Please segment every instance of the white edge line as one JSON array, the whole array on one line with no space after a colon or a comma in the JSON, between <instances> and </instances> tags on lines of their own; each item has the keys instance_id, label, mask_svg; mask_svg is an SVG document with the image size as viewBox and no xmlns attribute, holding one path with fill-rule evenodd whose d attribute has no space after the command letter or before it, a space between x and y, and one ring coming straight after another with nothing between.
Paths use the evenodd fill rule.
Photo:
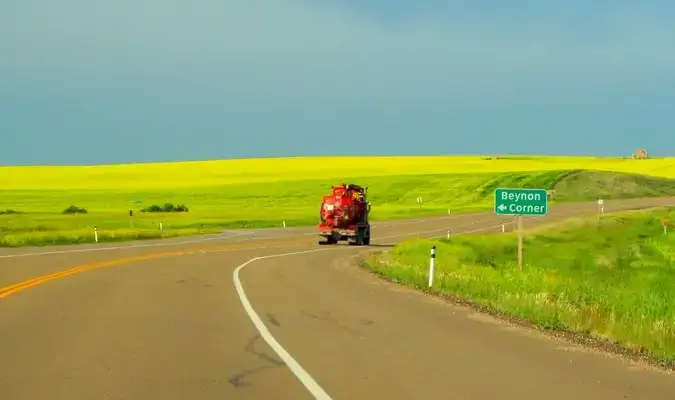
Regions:
<instances>
[{"instance_id":1,"label":"white edge line","mask_svg":"<svg viewBox=\"0 0 675 400\"><path fill-rule=\"evenodd\" d=\"M291 355L274 337L257 313L251 304L246 294L240 279L239 274L242 269L256 261L267 259L325 251L340 249L342 248L339 247L335 248L325 248L300 251L257 257L253 258L238 266L233 272L233 280L236 291L242 305L245 311L260 334L265 341L284 362L291 371L300 381L316 400L333 400L328 394L314 379ZM502 224L467 231L457 232L452 235L469 233L501 227ZM406 236L406 233L401 235L395 235L379 238L384 239L396 237Z\"/></svg>"},{"instance_id":2,"label":"white edge line","mask_svg":"<svg viewBox=\"0 0 675 400\"><path fill-rule=\"evenodd\" d=\"M268 329L262 320L255 311L246 295L242 284L239 277L240 270L252 263L259 260L323 251L331 250L333 249L314 249L312 250L300 251L253 258L238 266L233 273L234 286L245 311L263 338L267 343L284 362L292 372L312 395L316 400L333 400L327 393L311 376L277 341Z\"/></svg>"}]
</instances>

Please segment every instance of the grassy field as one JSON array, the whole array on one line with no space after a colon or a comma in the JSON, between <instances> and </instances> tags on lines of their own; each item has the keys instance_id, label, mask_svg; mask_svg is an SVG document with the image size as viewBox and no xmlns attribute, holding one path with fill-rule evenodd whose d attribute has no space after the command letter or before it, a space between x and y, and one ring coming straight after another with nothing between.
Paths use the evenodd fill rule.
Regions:
<instances>
[{"instance_id":1,"label":"grassy field","mask_svg":"<svg viewBox=\"0 0 675 400\"><path fill-rule=\"evenodd\" d=\"M675 222L675 208L663 208L638 212L626 212L606 216L600 223L596 218L571 220L562 224L539 228L526 236L524 247L525 268L521 273L517 266L517 240L513 233L478 236L463 236L440 240L411 240L396 247L392 252L376 255L364 263L367 268L400 283L427 290L429 248L437 245L437 271L433 291L453 295L470 301L502 314L530 321L544 328L572 331L606 339L675 365L675 308L672 301L675 290L675 233L664 234L661 222L664 218Z\"/></svg>"},{"instance_id":2,"label":"grassy field","mask_svg":"<svg viewBox=\"0 0 675 400\"><path fill-rule=\"evenodd\" d=\"M661 195L675 195L675 182L667 177L675 172L668 159L634 160L558 157L515 157L493 160L477 157L367 157L269 159L79 167L0 167L0 210L14 210L22 213L0 215L0 246L44 245L91 242L93 225L98 227L101 241L110 241L214 233L230 228L263 227L280 227L285 220L288 226L316 224L321 196L329 193L331 184L349 181L370 186L374 220L402 218L410 216L444 214L490 208L493 190L499 186L556 188L558 201ZM163 203L187 204L190 213L140 213L140 208ZM88 215L65 215L60 212L70 205L87 208ZM644 176L618 174L609 170L641 172ZM422 196L424 203L421 207L416 203L417 196ZM335 168L335 165L354 165L354 168ZM599 170L594 172L579 171L586 168ZM135 213L131 219L127 214L131 208ZM166 229L159 232L160 220Z\"/></svg>"}]
</instances>

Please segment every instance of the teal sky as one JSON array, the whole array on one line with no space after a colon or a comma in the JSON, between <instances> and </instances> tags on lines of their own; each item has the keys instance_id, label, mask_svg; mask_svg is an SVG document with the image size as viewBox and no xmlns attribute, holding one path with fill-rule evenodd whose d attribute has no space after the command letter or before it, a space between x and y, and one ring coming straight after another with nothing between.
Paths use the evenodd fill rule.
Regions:
<instances>
[{"instance_id":1,"label":"teal sky","mask_svg":"<svg viewBox=\"0 0 675 400\"><path fill-rule=\"evenodd\" d=\"M675 155L675 1L499 1L417 0L218 0L185 1L3 0L0 11L0 164L83 164L331 154L489 154L530 153L623 156L643 145L653 155Z\"/></svg>"}]
</instances>

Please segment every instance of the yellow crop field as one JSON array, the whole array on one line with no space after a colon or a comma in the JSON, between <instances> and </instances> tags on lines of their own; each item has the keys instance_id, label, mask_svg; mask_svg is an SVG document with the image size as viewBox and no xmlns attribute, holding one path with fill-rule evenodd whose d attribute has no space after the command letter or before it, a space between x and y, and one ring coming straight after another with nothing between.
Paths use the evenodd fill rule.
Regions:
<instances>
[{"instance_id":1,"label":"yellow crop field","mask_svg":"<svg viewBox=\"0 0 675 400\"><path fill-rule=\"evenodd\" d=\"M325 179L330 180L363 177L432 174L482 173L510 171L516 172L585 169L633 173L661 177L675 177L675 158L638 160L613 158L536 156L510 156L495 160L479 156L459 156L323 157L271 158L162 163L146 163L92 166L22 166L0 167L0 188L7 190L26 189L162 189L200 187L213 187L232 184L312 179Z\"/></svg>"},{"instance_id":2,"label":"yellow crop field","mask_svg":"<svg viewBox=\"0 0 675 400\"><path fill-rule=\"evenodd\" d=\"M330 185L348 181L368 186L373 207L373 220L404 218L417 215L435 215L491 208L494 187L517 187L556 188L560 201L586 200L593 197L675 195L675 172L675 159L654 159L642 160L583 157L514 156L495 158L479 156L398 157L303 157L89 166L44 166L0 167L0 246L41 245L92 242L92 226L97 226L102 240L112 241L221 232L225 228L279 227L284 220L289 226L315 225L321 196L329 193ZM186 212L148 212L145 208L155 205L161 210L166 203L185 204L190 210ZM638 173L652 178L621 177L614 172ZM70 206L86 209L86 214L63 213ZM581 170L609 171L577 174L569 180L571 171ZM424 199L424 205L417 204L418 196ZM161 220L164 230L157 229Z\"/></svg>"}]
</instances>

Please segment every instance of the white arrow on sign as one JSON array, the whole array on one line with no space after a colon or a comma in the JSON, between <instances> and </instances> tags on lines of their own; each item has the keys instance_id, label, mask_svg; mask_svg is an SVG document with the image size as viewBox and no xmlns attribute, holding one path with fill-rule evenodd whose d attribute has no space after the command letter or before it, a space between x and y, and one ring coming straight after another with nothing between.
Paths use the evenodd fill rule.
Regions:
<instances>
[{"instance_id":1,"label":"white arrow on sign","mask_svg":"<svg viewBox=\"0 0 675 400\"><path fill-rule=\"evenodd\" d=\"M502 204L498 206L498 208L501 212L502 211L506 210L507 207L503 204Z\"/></svg>"}]
</instances>

